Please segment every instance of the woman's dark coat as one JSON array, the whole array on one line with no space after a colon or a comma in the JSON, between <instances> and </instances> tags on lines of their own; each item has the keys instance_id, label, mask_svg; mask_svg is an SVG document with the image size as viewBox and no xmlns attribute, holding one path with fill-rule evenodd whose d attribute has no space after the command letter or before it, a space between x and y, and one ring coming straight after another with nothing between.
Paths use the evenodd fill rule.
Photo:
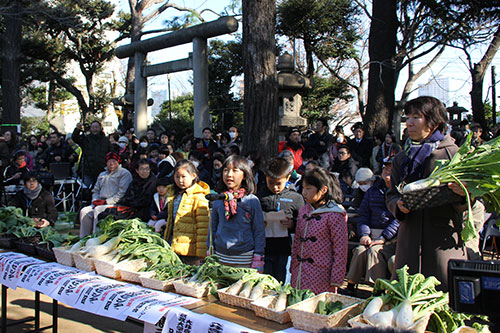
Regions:
<instances>
[{"instance_id":1,"label":"woman's dark coat","mask_svg":"<svg viewBox=\"0 0 500 333\"><path fill-rule=\"evenodd\" d=\"M396 187L401 181L401 165L405 158L405 152L400 152L392 162L391 187L387 193L386 202L389 209L400 222L398 234L395 264L395 270L408 265L410 274L421 273L425 276L434 276L442 283L438 288L444 291L448 290L447 269L448 259L466 259L466 252L460 234L462 230L464 205L447 205L414 211L404 214L398 209L397 202L401 197ZM431 154L426 165L425 178L431 173L437 160L449 160L455 154L458 149L451 137L447 135L437 148Z\"/></svg>"},{"instance_id":2,"label":"woman's dark coat","mask_svg":"<svg viewBox=\"0 0 500 333\"><path fill-rule=\"evenodd\" d=\"M31 201L27 198L22 190L18 191L9 203L9 205L21 208L24 214L32 218L39 218L48 220L52 226L58 217L58 212L55 206L54 198L50 192L44 189L42 189L40 193L36 198Z\"/></svg>"}]
</instances>

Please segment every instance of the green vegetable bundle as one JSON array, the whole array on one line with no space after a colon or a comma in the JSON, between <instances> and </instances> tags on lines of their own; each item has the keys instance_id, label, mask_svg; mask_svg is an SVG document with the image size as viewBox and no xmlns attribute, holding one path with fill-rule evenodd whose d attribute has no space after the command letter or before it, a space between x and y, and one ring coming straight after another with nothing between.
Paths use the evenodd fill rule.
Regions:
<instances>
[{"instance_id":1,"label":"green vegetable bundle","mask_svg":"<svg viewBox=\"0 0 500 333\"><path fill-rule=\"evenodd\" d=\"M344 306L342 302L338 301L332 302L334 301L319 301L316 308L316 313L324 315L330 315L336 312L341 310Z\"/></svg>"},{"instance_id":2,"label":"green vegetable bundle","mask_svg":"<svg viewBox=\"0 0 500 333\"><path fill-rule=\"evenodd\" d=\"M500 211L500 137L491 140L475 148L472 144L472 134L470 134L451 160L436 167L429 177L423 180L417 181L423 186L432 187L453 182L458 183L466 193L466 200L468 208L467 218L461 236L464 241L468 241L478 236L473 224L472 217L472 200L482 197L485 203L487 211L492 212L496 212ZM418 182L416 182L407 185L403 188L403 192L413 187L422 187L413 185Z\"/></svg>"},{"instance_id":3,"label":"green vegetable bundle","mask_svg":"<svg viewBox=\"0 0 500 333\"><path fill-rule=\"evenodd\" d=\"M10 206L8 207L4 207L0 208L0 234L7 233L14 233L17 228L24 227L34 227L35 223L32 219L28 217L23 215L22 209Z\"/></svg>"}]
</instances>

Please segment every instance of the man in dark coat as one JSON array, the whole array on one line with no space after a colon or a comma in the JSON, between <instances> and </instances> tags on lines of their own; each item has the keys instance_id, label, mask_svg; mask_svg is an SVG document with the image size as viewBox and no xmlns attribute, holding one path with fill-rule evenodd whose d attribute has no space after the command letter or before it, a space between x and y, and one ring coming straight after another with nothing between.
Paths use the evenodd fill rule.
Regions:
<instances>
[{"instance_id":1,"label":"man in dark coat","mask_svg":"<svg viewBox=\"0 0 500 333\"><path fill-rule=\"evenodd\" d=\"M134 217L138 217L143 221L149 221L149 210L152 202L153 196L156 191L156 177L151 172L150 162L144 159L143 160L139 160L136 166L136 170L137 176L134 177L127 190L123 198L118 202L117 206L126 206L132 208L134 213Z\"/></svg>"},{"instance_id":2,"label":"man in dark coat","mask_svg":"<svg viewBox=\"0 0 500 333\"><path fill-rule=\"evenodd\" d=\"M321 118L316 121L315 128L315 133L310 135L307 141L304 145L306 149L309 148L314 148L319 156L319 161L320 165L324 168L329 168L329 157L327 153L330 147L333 143L333 137L328 131L328 124L327 119Z\"/></svg>"},{"instance_id":3,"label":"man in dark coat","mask_svg":"<svg viewBox=\"0 0 500 333\"><path fill-rule=\"evenodd\" d=\"M57 210L55 206L54 199L51 193L42 187L37 177L34 173L28 172L23 179L25 184L22 190L18 191L9 203L10 206L14 206L22 209L24 214L32 218L35 222L37 227L42 228L53 224L57 220L58 214Z\"/></svg>"},{"instance_id":4,"label":"man in dark coat","mask_svg":"<svg viewBox=\"0 0 500 333\"><path fill-rule=\"evenodd\" d=\"M74 162L76 158L76 155L73 149L63 140L60 133L54 132L49 135L49 140L50 146L43 152L38 161L40 166L48 168L51 163L70 162Z\"/></svg>"},{"instance_id":5,"label":"man in dark coat","mask_svg":"<svg viewBox=\"0 0 500 333\"><path fill-rule=\"evenodd\" d=\"M106 154L111 151L111 144L108 138L103 133L101 125L98 121L92 121L90 128L90 133L87 135L84 134L83 124L78 123L72 135L72 140L81 147L83 156L82 155L83 161L81 165L84 183L88 188L94 185L99 175L104 169L106 165Z\"/></svg>"},{"instance_id":6,"label":"man in dark coat","mask_svg":"<svg viewBox=\"0 0 500 333\"><path fill-rule=\"evenodd\" d=\"M364 134L363 123L357 122L351 128L355 137L347 142L352 156L352 158L358 162L358 167L366 167L370 168L370 159L372 155L373 143L369 139L365 138Z\"/></svg>"}]
</instances>

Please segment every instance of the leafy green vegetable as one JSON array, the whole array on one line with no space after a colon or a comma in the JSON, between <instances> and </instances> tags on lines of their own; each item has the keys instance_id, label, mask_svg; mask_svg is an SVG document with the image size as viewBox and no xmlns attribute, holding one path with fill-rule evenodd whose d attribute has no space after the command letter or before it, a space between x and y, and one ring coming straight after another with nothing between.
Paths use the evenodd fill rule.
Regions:
<instances>
[{"instance_id":1,"label":"leafy green vegetable","mask_svg":"<svg viewBox=\"0 0 500 333\"><path fill-rule=\"evenodd\" d=\"M314 297L315 295L311 290L307 289L301 289L293 288L289 285L288 284L290 292L287 297L287 305L290 306L309 298Z\"/></svg>"},{"instance_id":2,"label":"leafy green vegetable","mask_svg":"<svg viewBox=\"0 0 500 333\"><path fill-rule=\"evenodd\" d=\"M319 301L315 312L324 315L330 315L342 309L343 307L343 303L339 301L334 301L336 302L330 301Z\"/></svg>"},{"instance_id":3,"label":"leafy green vegetable","mask_svg":"<svg viewBox=\"0 0 500 333\"><path fill-rule=\"evenodd\" d=\"M440 310L434 312L430 318L426 331L434 332L439 333L449 333L453 332L461 326L471 326L468 322L473 321L472 326L474 328L479 332L484 332L482 333L490 332L488 325L487 326L488 319L486 316L474 315L454 312L446 305ZM485 323L476 322L478 320Z\"/></svg>"}]
</instances>

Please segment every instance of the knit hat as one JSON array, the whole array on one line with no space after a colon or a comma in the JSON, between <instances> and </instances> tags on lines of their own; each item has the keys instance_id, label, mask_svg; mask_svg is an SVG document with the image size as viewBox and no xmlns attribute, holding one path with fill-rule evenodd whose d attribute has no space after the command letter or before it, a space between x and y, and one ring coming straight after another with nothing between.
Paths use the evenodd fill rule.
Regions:
<instances>
[{"instance_id":1,"label":"knit hat","mask_svg":"<svg viewBox=\"0 0 500 333\"><path fill-rule=\"evenodd\" d=\"M128 138L126 136L123 136L119 137L118 143L123 143L128 144L129 142Z\"/></svg>"},{"instance_id":2,"label":"knit hat","mask_svg":"<svg viewBox=\"0 0 500 333\"><path fill-rule=\"evenodd\" d=\"M121 161L120 157L117 153L113 152L108 152L110 153L107 153L105 157L106 161L111 160L109 159L113 159L115 160L119 163L121 163Z\"/></svg>"},{"instance_id":3,"label":"knit hat","mask_svg":"<svg viewBox=\"0 0 500 333\"><path fill-rule=\"evenodd\" d=\"M166 186L170 184L171 184L171 182L168 178L164 177L160 178L158 178L156 182L156 186Z\"/></svg>"},{"instance_id":4,"label":"knit hat","mask_svg":"<svg viewBox=\"0 0 500 333\"><path fill-rule=\"evenodd\" d=\"M357 183L361 182L370 181L374 180L374 175L371 169L367 168L361 168L357 170L355 177L355 179Z\"/></svg>"}]
</instances>

